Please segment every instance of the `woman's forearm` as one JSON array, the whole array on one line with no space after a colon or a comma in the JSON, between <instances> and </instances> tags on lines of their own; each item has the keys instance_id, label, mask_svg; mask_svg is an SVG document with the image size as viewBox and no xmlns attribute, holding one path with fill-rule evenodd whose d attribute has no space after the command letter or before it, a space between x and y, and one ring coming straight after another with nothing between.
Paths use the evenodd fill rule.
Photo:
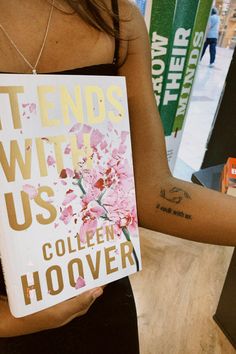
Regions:
<instances>
[{"instance_id":1,"label":"woman's forearm","mask_svg":"<svg viewBox=\"0 0 236 354\"><path fill-rule=\"evenodd\" d=\"M16 318L13 317L9 309L8 301L2 297L1 296L0 305L0 337L9 337L22 335L31 333L37 331L36 324L34 325L36 326L31 326L30 324L26 326L24 320Z\"/></svg>"},{"instance_id":2,"label":"woman's forearm","mask_svg":"<svg viewBox=\"0 0 236 354\"><path fill-rule=\"evenodd\" d=\"M182 181L176 178L170 176L159 180L155 183L150 183L148 188L148 183L137 189L138 209L140 226L148 228L175 236L199 242L223 245L236 246L236 198L187 182Z\"/></svg>"}]
</instances>

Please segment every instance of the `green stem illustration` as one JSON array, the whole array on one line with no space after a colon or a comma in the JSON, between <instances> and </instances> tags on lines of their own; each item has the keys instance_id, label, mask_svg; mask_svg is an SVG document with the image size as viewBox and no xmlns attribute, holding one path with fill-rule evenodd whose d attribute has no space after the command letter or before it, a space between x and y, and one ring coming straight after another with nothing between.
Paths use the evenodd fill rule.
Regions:
<instances>
[{"instance_id":1,"label":"green stem illustration","mask_svg":"<svg viewBox=\"0 0 236 354\"><path fill-rule=\"evenodd\" d=\"M122 227L122 230L127 240L127 241L131 242L132 246L133 245L131 239L130 240L130 235L128 229L126 227ZM137 271L139 271L140 270L139 261L135 250L133 246L133 250L132 252L135 260Z\"/></svg>"}]
</instances>

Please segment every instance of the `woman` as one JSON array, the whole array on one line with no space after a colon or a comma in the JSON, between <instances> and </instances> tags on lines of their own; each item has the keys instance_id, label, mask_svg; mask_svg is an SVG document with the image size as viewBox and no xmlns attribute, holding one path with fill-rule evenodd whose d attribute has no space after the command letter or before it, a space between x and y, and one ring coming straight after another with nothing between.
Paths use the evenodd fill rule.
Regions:
<instances>
[{"instance_id":1,"label":"woman","mask_svg":"<svg viewBox=\"0 0 236 354\"><path fill-rule=\"evenodd\" d=\"M167 163L163 133L152 89L149 40L144 21L136 6L126 0L119 0L119 9L116 1L106 0L102 1L58 0L51 4L45 0L10 0L0 2L1 45L0 72L29 73L33 72L42 73L108 75L118 74L126 77L127 84L134 162L139 221L140 226L197 241L217 244L236 245L235 237L236 223L234 212L236 205L236 199L175 179L171 175ZM12 318L5 298L1 302L0 337L8 337L0 339L0 353L25 353L38 352L64 354L81 353L138 354L138 347L135 308L133 307L132 294L126 279L107 286L104 290L104 294L90 307L96 298L100 296L103 290L98 288L46 310L20 319ZM172 207L174 202L176 211L184 211L188 218L182 218L164 212L160 206ZM169 197L174 188L178 195L177 199Z\"/></svg>"}]
</instances>

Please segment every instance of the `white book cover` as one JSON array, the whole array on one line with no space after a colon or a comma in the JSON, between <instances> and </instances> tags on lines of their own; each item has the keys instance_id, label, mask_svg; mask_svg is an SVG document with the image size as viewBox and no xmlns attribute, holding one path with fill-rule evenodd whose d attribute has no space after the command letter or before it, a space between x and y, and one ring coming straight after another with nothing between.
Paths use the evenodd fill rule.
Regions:
<instances>
[{"instance_id":1,"label":"white book cover","mask_svg":"<svg viewBox=\"0 0 236 354\"><path fill-rule=\"evenodd\" d=\"M21 317L47 308L92 288L111 282L135 272L141 269L141 264L132 158L125 78L121 77L11 74L1 74L0 79L0 245L1 259L11 312L16 317Z\"/></svg>"}]
</instances>

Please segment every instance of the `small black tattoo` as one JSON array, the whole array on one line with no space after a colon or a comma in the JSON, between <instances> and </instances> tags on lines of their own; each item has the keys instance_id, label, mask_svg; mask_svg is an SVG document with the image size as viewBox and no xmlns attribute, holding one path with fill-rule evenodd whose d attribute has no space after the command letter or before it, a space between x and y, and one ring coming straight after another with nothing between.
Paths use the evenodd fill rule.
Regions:
<instances>
[{"instance_id":1,"label":"small black tattoo","mask_svg":"<svg viewBox=\"0 0 236 354\"><path fill-rule=\"evenodd\" d=\"M165 199L170 202L173 203L177 204L181 203L182 200L187 199L191 199L190 195L187 192L180 188L174 187L167 192L166 191L164 188L161 188L160 195L163 199Z\"/></svg>"},{"instance_id":2,"label":"small black tattoo","mask_svg":"<svg viewBox=\"0 0 236 354\"><path fill-rule=\"evenodd\" d=\"M165 213L179 217L190 220L192 220L192 215L188 214L183 211L175 210L174 209L170 207L166 207L159 204L157 204L156 207L158 209Z\"/></svg>"}]
</instances>

